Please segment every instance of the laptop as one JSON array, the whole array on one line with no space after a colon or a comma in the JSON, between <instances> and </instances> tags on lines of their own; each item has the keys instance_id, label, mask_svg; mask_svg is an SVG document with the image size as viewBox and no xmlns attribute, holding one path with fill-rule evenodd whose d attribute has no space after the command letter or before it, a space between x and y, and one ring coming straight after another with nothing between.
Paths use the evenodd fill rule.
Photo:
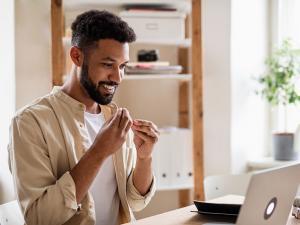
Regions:
<instances>
[{"instance_id":1,"label":"laptop","mask_svg":"<svg viewBox=\"0 0 300 225\"><path fill-rule=\"evenodd\" d=\"M300 163L290 165L273 169L270 169L254 173L251 178L244 201L239 211L236 223L221 223L222 224L252 225L285 225L288 219L298 187L300 183ZM220 223L206 223L204 225L220 225ZM195 200L195 204L198 209L197 204ZM218 215L218 212L214 213Z\"/></svg>"}]
</instances>

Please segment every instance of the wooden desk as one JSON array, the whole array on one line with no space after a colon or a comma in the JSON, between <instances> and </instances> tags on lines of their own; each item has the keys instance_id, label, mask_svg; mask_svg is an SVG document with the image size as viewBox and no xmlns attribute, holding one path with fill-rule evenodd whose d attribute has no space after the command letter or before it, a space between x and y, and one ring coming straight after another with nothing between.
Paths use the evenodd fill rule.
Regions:
<instances>
[{"instance_id":1,"label":"wooden desk","mask_svg":"<svg viewBox=\"0 0 300 225\"><path fill-rule=\"evenodd\" d=\"M208 222L233 222L234 224L234 221L229 221L224 218L209 217L196 214L190 211L196 211L196 207L193 205L190 206L186 207L167 212L162 214L142 219L137 221L133 223L128 223L128 225L203 225ZM290 215L287 225L295 225L300 224L300 220L296 220L295 218Z\"/></svg>"}]
</instances>

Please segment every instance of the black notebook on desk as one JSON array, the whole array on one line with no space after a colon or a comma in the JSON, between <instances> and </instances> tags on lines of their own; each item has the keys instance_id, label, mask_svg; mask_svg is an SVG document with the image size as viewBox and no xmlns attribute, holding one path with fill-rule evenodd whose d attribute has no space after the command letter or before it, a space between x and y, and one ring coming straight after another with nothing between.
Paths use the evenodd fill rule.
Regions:
<instances>
[{"instance_id":1,"label":"black notebook on desk","mask_svg":"<svg viewBox=\"0 0 300 225\"><path fill-rule=\"evenodd\" d=\"M229 196L231 195L227 196L210 201L194 201L195 206L196 206L198 211L195 211L198 213L204 215L219 215L224 216L237 217L243 203L244 197L240 196Z\"/></svg>"},{"instance_id":2,"label":"black notebook on desk","mask_svg":"<svg viewBox=\"0 0 300 225\"><path fill-rule=\"evenodd\" d=\"M237 217L239 213L241 206L242 205L236 204L227 204L215 203L211 203L199 201L194 201L194 203L197 208L197 213L205 215L217 215L228 216Z\"/></svg>"}]
</instances>

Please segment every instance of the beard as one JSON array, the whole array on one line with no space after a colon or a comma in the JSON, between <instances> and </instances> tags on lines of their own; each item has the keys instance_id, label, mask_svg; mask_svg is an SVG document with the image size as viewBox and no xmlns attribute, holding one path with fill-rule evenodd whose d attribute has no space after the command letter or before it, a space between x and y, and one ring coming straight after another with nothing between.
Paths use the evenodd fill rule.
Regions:
<instances>
[{"instance_id":1,"label":"beard","mask_svg":"<svg viewBox=\"0 0 300 225\"><path fill-rule=\"evenodd\" d=\"M102 94L100 91L100 86L104 84L109 85L113 85L117 87L118 84L114 83L116 82L108 81L101 81L97 84L94 84L92 80L89 78L88 67L87 63L84 60L80 76L80 82L81 84L84 88L91 99L101 105L106 105L110 103L111 103L112 100L115 92L112 94Z\"/></svg>"}]
</instances>

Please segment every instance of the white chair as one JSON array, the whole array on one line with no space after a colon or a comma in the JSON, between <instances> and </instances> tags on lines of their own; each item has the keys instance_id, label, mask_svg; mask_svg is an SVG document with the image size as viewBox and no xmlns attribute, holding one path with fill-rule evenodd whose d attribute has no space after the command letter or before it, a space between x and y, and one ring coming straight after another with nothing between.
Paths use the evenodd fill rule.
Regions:
<instances>
[{"instance_id":1,"label":"white chair","mask_svg":"<svg viewBox=\"0 0 300 225\"><path fill-rule=\"evenodd\" d=\"M241 174L237 175L224 175L210 176L205 178L204 181L204 188L205 200L208 200L232 194L233 195L240 195L245 196L246 194L247 189L251 176L251 174Z\"/></svg>"},{"instance_id":2,"label":"white chair","mask_svg":"<svg viewBox=\"0 0 300 225\"><path fill-rule=\"evenodd\" d=\"M24 225L24 221L23 216L19 207L18 202L14 199L16 199L16 196L14 190L13 179L8 167L7 163L0 162L0 225Z\"/></svg>"},{"instance_id":3,"label":"white chair","mask_svg":"<svg viewBox=\"0 0 300 225\"><path fill-rule=\"evenodd\" d=\"M4 205L0 205L0 225L24 225L24 221L23 216L20 209L17 201L16 200L3 204Z\"/></svg>"},{"instance_id":4,"label":"white chair","mask_svg":"<svg viewBox=\"0 0 300 225\"><path fill-rule=\"evenodd\" d=\"M7 163L1 162L0 163L0 204L2 204L15 200L16 198L14 190L13 179L8 167Z\"/></svg>"}]
</instances>

